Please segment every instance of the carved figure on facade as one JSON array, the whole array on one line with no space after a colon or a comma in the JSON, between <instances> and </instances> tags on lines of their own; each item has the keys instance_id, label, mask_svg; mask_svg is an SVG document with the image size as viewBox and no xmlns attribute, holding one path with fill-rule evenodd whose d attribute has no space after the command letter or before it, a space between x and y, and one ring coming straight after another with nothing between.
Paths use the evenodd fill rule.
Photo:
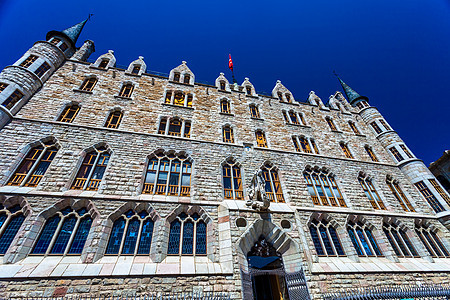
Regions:
<instances>
[{"instance_id":1,"label":"carved figure on facade","mask_svg":"<svg viewBox=\"0 0 450 300\"><path fill-rule=\"evenodd\" d=\"M247 206L251 206L253 209L258 210L264 211L268 210L270 205L270 201L265 191L265 181L262 170L258 170L253 177L250 185L247 189L247 193L249 197L249 199L246 203Z\"/></svg>"}]
</instances>

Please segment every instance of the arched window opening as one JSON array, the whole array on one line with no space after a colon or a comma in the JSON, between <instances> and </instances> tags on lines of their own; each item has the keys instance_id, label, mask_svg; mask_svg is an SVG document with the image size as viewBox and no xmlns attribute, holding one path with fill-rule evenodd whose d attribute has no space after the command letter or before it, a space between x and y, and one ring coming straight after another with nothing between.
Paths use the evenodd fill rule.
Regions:
<instances>
[{"instance_id":1,"label":"arched window opening","mask_svg":"<svg viewBox=\"0 0 450 300\"><path fill-rule=\"evenodd\" d=\"M75 180L71 188L76 189L96 191L98 188L104 175L106 168L110 158L110 154L104 145L99 147L94 147L94 149L87 153L78 172Z\"/></svg>"},{"instance_id":2,"label":"arched window opening","mask_svg":"<svg viewBox=\"0 0 450 300\"><path fill-rule=\"evenodd\" d=\"M266 163L261 169L263 173L263 175L265 182L265 191L268 197L271 202L276 202L283 203L285 202L282 190L278 172L275 167L270 165Z\"/></svg>"},{"instance_id":3,"label":"arched window opening","mask_svg":"<svg viewBox=\"0 0 450 300\"><path fill-rule=\"evenodd\" d=\"M371 257L375 256L379 257L383 256L381 251L371 231L366 225L359 222L355 223L349 222L347 226L347 230L353 245L359 257L360 256L367 256Z\"/></svg>"},{"instance_id":4,"label":"arched window opening","mask_svg":"<svg viewBox=\"0 0 450 300\"><path fill-rule=\"evenodd\" d=\"M130 98L134 89L134 85L130 83L123 85L119 94L120 97Z\"/></svg>"},{"instance_id":5,"label":"arched window opening","mask_svg":"<svg viewBox=\"0 0 450 300\"><path fill-rule=\"evenodd\" d=\"M441 241L436 233L429 228L423 227L425 226L420 226L416 224L415 229L416 234L418 235L421 241L424 245L431 257L440 257L444 258L446 257L450 257L450 255L448 251Z\"/></svg>"},{"instance_id":6,"label":"arched window opening","mask_svg":"<svg viewBox=\"0 0 450 300\"><path fill-rule=\"evenodd\" d=\"M415 210L406 196L400 187L398 181L394 180L389 176L387 176L386 181L386 183L389 187L392 193L399 203L404 211L416 212L415 211Z\"/></svg>"},{"instance_id":7,"label":"arched window opening","mask_svg":"<svg viewBox=\"0 0 450 300\"><path fill-rule=\"evenodd\" d=\"M302 125L306 125L306 123L304 117L302 113L298 113L299 118Z\"/></svg>"},{"instance_id":8,"label":"arched window opening","mask_svg":"<svg viewBox=\"0 0 450 300\"><path fill-rule=\"evenodd\" d=\"M117 129L119 126L123 116L123 114L120 110L116 110L112 112L111 112L108 117L106 123L104 127Z\"/></svg>"},{"instance_id":9,"label":"arched window opening","mask_svg":"<svg viewBox=\"0 0 450 300\"><path fill-rule=\"evenodd\" d=\"M282 92L277 92L277 95L280 101L283 101L283 96Z\"/></svg>"},{"instance_id":10,"label":"arched window opening","mask_svg":"<svg viewBox=\"0 0 450 300\"><path fill-rule=\"evenodd\" d=\"M259 130L255 132L257 145L259 147L263 147L267 148L267 141L264 132L260 130Z\"/></svg>"},{"instance_id":11,"label":"arched window opening","mask_svg":"<svg viewBox=\"0 0 450 300\"><path fill-rule=\"evenodd\" d=\"M223 175L224 197L226 199L232 199L243 200L243 191L241 174L241 170L239 165L229 159L223 166Z\"/></svg>"},{"instance_id":12,"label":"arched window opening","mask_svg":"<svg viewBox=\"0 0 450 300\"><path fill-rule=\"evenodd\" d=\"M345 253L343 249L339 238L336 229L328 222L324 220L321 221L313 220L309 226L310 232L317 255L325 257L330 256L345 256Z\"/></svg>"},{"instance_id":13,"label":"arched window opening","mask_svg":"<svg viewBox=\"0 0 450 300\"><path fill-rule=\"evenodd\" d=\"M226 85L225 81L221 80L223 81L220 81L220 90L225 90L226 89Z\"/></svg>"},{"instance_id":14,"label":"arched window opening","mask_svg":"<svg viewBox=\"0 0 450 300\"><path fill-rule=\"evenodd\" d=\"M106 69L107 65L108 67L109 59L102 59L98 67L98 68L102 69Z\"/></svg>"},{"instance_id":15,"label":"arched window opening","mask_svg":"<svg viewBox=\"0 0 450 300\"><path fill-rule=\"evenodd\" d=\"M174 103L172 104L179 106L184 106L184 104L185 96L183 92L175 92L174 101Z\"/></svg>"},{"instance_id":16,"label":"arched window opening","mask_svg":"<svg viewBox=\"0 0 450 300\"><path fill-rule=\"evenodd\" d=\"M260 117L259 111L257 106L253 104L252 103L249 107L250 109L250 113L252 118L256 118L259 119Z\"/></svg>"},{"instance_id":17,"label":"arched window opening","mask_svg":"<svg viewBox=\"0 0 450 300\"><path fill-rule=\"evenodd\" d=\"M290 123L290 121L287 115L286 111L282 111L283 117L286 123Z\"/></svg>"},{"instance_id":18,"label":"arched window opening","mask_svg":"<svg viewBox=\"0 0 450 300\"><path fill-rule=\"evenodd\" d=\"M193 97L193 95L192 94L188 94L187 97L186 106L188 107L192 107Z\"/></svg>"},{"instance_id":19,"label":"arched window opening","mask_svg":"<svg viewBox=\"0 0 450 300\"><path fill-rule=\"evenodd\" d=\"M310 138L309 140L311 144L312 148L313 148L315 153L318 154L320 153L316 143L315 140Z\"/></svg>"},{"instance_id":20,"label":"arched window opening","mask_svg":"<svg viewBox=\"0 0 450 300\"><path fill-rule=\"evenodd\" d=\"M400 229L397 225L384 223L383 226L383 230L386 236L394 251L398 257L419 257L419 256L409 239L407 235L404 230Z\"/></svg>"},{"instance_id":21,"label":"arched window opening","mask_svg":"<svg viewBox=\"0 0 450 300\"><path fill-rule=\"evenodd\" d=\"M192 164L186 156L179 154L178 155L172 154L166 155L163 153L156 153L149 161L147 169L142 193L149 194L180 196L190 196L190 185L192 169Z\"/></svg>"},{"instance_id":22,"label":"arched window opening","mask_svg":"<svg viewBox=\"0 0 450 300\"><path fill-rule=\"evenodd\" d=\"M62 113L58 119L58 121L62 122L71 123L73 122L80 109L80 106L77 104L74 104L67 106L63 111Z\"/></svg>"},{"instance_id":23,"label":"arched window opening","mask_svg":"<svg viewBox=\"0 0 450 300\"><path fill-rule=\"evenodd\" d=\"M7 208L0 204L0 254L5 254L19 230L22 225L25 218L22 208L18 205L15 205L9 208Z\"/></svg>"},{"instance_id":24,"label":"arched window opening","mask_svg":"<svg viewBox=\"0 0 450 300\"><path fill-rule=\"evenodd\" d=\"M332 131L337 131L337 127L336 127L334 122L331 118L327 117L326 120L328 125Z\"/></svg>"},{"instance_id":25,"label":"arched window opening","mask_svg":"<svg viewBox=\"0 0 450 300\"><path fill-rule=\"evenodd\" d=\"M339 144L346 158L354 159L352 158L354 158L347 145L347 144L341 142L340 144Z\"/></svg>"},{"instance_id":26,"label":"arched window opening","mask_svg":"<svg viewBox=\"0 0 450 300\"><path fill-rule=\"evenodd\" d=\"M223 129L223 142L228 143L234 143L234 139L233 130L231 127L232 126L224 126Z\"/></svg>"},{"instance_id":27,"label":"arched window opening","mask_svg":"<svg viewBox=\"0 0 450 300\"><path fill-rule=\"evenodd\" d=\"M64 255L71 254L81 254L90 230L92 223L92 218L85 207L75 211L72 207L66 207L66 208L58 212L46 221L38 239L37 240L31 253L34 254L60 254Z\"/></svg>"},{"instance_id":28,"label":"arched window opening","mask_svg":"<svg viewBox=\"0 0 450 300\"><path fill-rule=\"evenodd\" d=\"M252 90L251 86L246 86L246 94L248 95L252 95Z\"/></svg>"},{"instance_id":29,"label":"arched window opening","mask_svg":"<svg viewBox=\"0 0 450 300\"><path fill-rule=\"evenodd\" d=\"M368 155L372 161L377 162L379 161L375 155L371 147L367 146L365 146L365 149Z\"/></svg>"},{"instance_id":30,"label":"arched window opening","mask_svg":"<svg viewBox=\"0 0 450 300\"><path fill-rule=\"evenodd\" d=\"M189 215L183 212L172 221L170 225L170 229L168 247L168 255L207 255L207 226L204 220L196 213Z\"/></svg>"},{"instance_id":31,"label":"arched window opening","mask_svg":"<svg viewBox=\"0 0 450 300\"><path fill-rule=\"evenodd\" d=\"M171 91L167 91L166 93L165 102L167 104L171 104L172 98L172 93Z\"/></svg>"},{"instance_id":32,"label":"arched window opening","mask_svg":"<svg viewBox=\"0 0 450 300\"><path fill-rule=\"evenodd\" d=\"M289 111L289 115L291 123L294 124L298 125L300 124L297 117L296 113L292 111Z\"/></svg>"},{"instance_id":33,"label":"arched window opening","mask_svg":"<svg viewBox=\"0 0 450 300\"><path fill-rule=\"evenodd\" d=\"M303 152L308 153L312 153L312 150L307 139L304 137L299 137L300 144Z\"/></svg>"},{"instance_id":34,"label":"arched window opening","mask_svg":"<svg viewBox=\"0 0 450 300\"><path fill-rule=\"evenodd\" d=\"M148 212L144 210L138 213L133 210L129 210L123 214L114 222L106 250L105 254L134 255L149 255L151 245L154 226L154 222Z\"/></svg>"},{"instance_id":35,"label":"arched window opening","mask_svg":"<svg viewBox=\"0 0 450 300\"><path fill-rule=\"evenodd\" d=\"M175 71L173 81L178 82L180 82L180 73L176 72Z\"/></svg>"},{"instance_id":36,"label":"arched window opening","mask_svg":"<svg viewBox=\"0 0 450 300\"><path fill-rule=\"evenodd\" d=\"M8 185L21 186L36 187L44 175L55 156L58 150L55 140L49 140L45 142L39 142L39 144L31 149L11 178L8 183Z\"/></svg>"},{"instance_id":37,"label":"arched window opening","mask_svg":"<svg viewBox=\"0 0 450 300\"><path fill-rule=\"evenodd\" d=\"M295 136L292 137L292 138L295 150L298 152L301 152L300 146L299 145L298 138Z\"/></svg>"},{"instance_id":38,"label":"arched window opening","mask_svg":"<svg viewBox=\"0 0 450 300\"><path fill-rule=\"evenodd\" d=\"M231 114L231 110L229 101L225 99L222 99L220 103L221 103L221 111L222 113Z\"/></svg>"},{"instance_id":39,"label":"arched window opening","mask_svg":"<svg viewBox=\"0 0 450 300\"><path fill-rule=\"evenodd\" d=\"M189 121L185 121L184 128L184 137L186 138L190 138L191 122Z\"/></svg>"},{"instance_id":40,"label":"arched window opening","mask_svg":"<svg viewBox=\"0 0 450 300\"><path fill-rule=\"evenodd\" d=\"M132 69L131 74L138 75L140 71L141 67L141 65L134 64Z\"/></svg>"},{"instance_id":41,"label":"arched window opening","mask_svg":"<svg viewBox=\"0 0 450 300\"><path fill-rule=\"evenodd\" d=\"M285 96L287 102L290 103L291 103L291 95L288 93L286 93Z\"/></svg>"},{"instance_id":42,"label":"arched window opening","mask_svg":"<svg viewBox=\"0 0 450 300\"><path fill-rule=\"evenodd\" d=\"M88 91L88 92L92 91L96 84L98 80L94 77L90 77L90 78L85 79L80 88L80 90L84 91Z\"/></svg>"},{"instance_id":43,"label":"arched window opening","mask_svg":"<svg viewBox=\"0 0 450 300\"><path fill-rule=\"evenodd\" d=\"M186 84L190 84L190 75L188 74L184 74L184 83Z\"/></svg>"},{"instance_id":44,"label":"arched window opening","mask_svg":"<svg viewBox=\"0 0 450 300\"><path fill-rule=\"evenodd\" d=\"M187 120L182 120L177 117L172 118L166 117L162 117L159 126L158 130L158 134L162 134L182 137L182 133L184 138L190 138L191 128L191 122Z\"/></svg>"},{"instance_id":45,"label":"arched window opening","mask_svg":"<svg viewBox=\"0 0 450 300\"><path fill-rule=\"evenodd\" d=\"M168 133L168 135L175 136L181 136L181 132L182 122L178 119L174 118L170 120L169 128Z\"/></svg>"},{"instance_id":46,"label":"arched window opening","mask_svg":"<svg viewBox=\"0 0 450 300\"><path fill-rule=\"evenodd\" d=\"M361 134L359 130L356 126L354 122L350 121L348 123L350 127L355 134L359 135Z\"/></svg>"},{"instance_id":47,"label":"arched window opening","mask_svg":"<svg viewBox=\"0 0 450 300\"><path fill-rule=\"evenodd\" d=\"M306 181L308 191L313 201L314 205L335 206L347 207L340 190L333 175L325 170L320 171L307 168L303 174Z\"/></svg>"},{"instance_id":48,"label":"arched window opening","mask_svg":"<svg viewBox=\"0 0 450 300\"><path fill-rule=\"evenodd\" d=\"M359 178L358 176L358 180L360 184L371 204L374 209L379 210L386 210L386 208L378 193L372 183L372 180L368 178L364 178L360 176Z\"/></svg>"}]
</instances>

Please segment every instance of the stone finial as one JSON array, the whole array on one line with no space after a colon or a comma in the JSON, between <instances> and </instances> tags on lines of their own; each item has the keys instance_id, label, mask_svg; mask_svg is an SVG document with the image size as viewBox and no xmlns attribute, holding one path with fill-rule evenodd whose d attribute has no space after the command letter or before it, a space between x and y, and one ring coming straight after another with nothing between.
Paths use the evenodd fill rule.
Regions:
<instances>
[{"instance_id":1,"label":"stone finial","mask_svg":"<svg viewBox=\"0 0 450 300\"><path fill-rule=\"evenodd\" d=\"M281 84L281 80L277 80L276 82L277 84Z\"/></svg>"},{"instance_id":2,"label":"stone finial","mask_svg":"<svg viewBox=\"0 0 450 300\"><path fill-rule=\"evenodd\" d=\"M142 56L137 57L140 59L138 60L143 60L145 58Z\"/></svg>"},{"instance_id":3,"label":"stone finial","mask_svg":"<svg viewBox=\"0 0 450 300\"><path fill-rule=\"evenodd\" d=\"M186 61L182 61L182 64L185 65L188 63Z\"/></svg>"},{"instance_id":4,"label":"stone finial","mask_svg":"<svg viewBox=\"0 0 450 300\"><path fill-rule=\"evenodd\" d=\"M309 95L312 96L312 95L316 95L314 91L310 91Z\"/></svg>"},{"instance_id":5,"label":"stone finial","mask_svg":"<svg viewBox=\"0 0 450 300\"><path fill-rule=\"evenodd\" d=\"M114 50L108 50L108 53L113 55L114 54Z\"/></svg>"},{"instance_id":6,"label":"stone finial","mask_svg":"<svg viewBox=\"0 0 450 300\"><path fill-rule=\"evenodd\" d=\"M245 77L245 81L249 81L249 78L247 77Z\"/></svg>"},{"instance_id":7,"label":"stone finial","mask_svg":"<svg viewBox=\"0 0 450 300\"><path fill-rule=\"evenodd\" d=\"M220 76L224 76L224 73L222 72L220 72Z\"/></svg>"}]
</instances>

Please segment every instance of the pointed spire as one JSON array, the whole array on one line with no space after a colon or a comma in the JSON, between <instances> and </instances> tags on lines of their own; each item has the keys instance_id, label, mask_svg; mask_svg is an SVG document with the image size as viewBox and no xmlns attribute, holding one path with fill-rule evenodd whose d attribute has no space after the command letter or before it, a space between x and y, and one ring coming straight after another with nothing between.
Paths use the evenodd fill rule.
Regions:
<instances>
[{"instance_id":1,"label":"pointed spire","mask_svg":"<svg viewBox=\"0 0 450 300\"><path fill-rule=\"evenodd\" d=\"M89 18L84 20L81 22L62 31L52 31L48 32L46 37L48 41L52 36L61 36L69 40L74 48L76 48L75 45L84 26L89 19L90 17Z\"/></svg>"},{"instance_id":2,"label":"pointed spire","mask_svg":"<svg viewBox=\"0 0 450 300\"><path fill-rule=\"evenodd\" d=\"M344 82L342 80L336 73L334 73L335 75L338 79L351 105L352 104L358 100L363 100L368 101L368 98L364 96L362 96L354 90Z\"/></svg>"}]
</instances>

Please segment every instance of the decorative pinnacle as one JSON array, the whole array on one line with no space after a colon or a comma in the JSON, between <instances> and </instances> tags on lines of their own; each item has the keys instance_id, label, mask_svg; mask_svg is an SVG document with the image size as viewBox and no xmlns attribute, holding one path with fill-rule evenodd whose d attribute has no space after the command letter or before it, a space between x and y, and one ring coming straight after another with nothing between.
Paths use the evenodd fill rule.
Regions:
<instances>
[{"instance_id":1,"label":"decorative pinnacle","mask_svg":"<svg viewBox=\"0 0 450 300\"><path fill-rule=\"evenodd\" d=\"M83 28L86 23L90 18L93 14L90 14L87 19L77 24L62 31L51 31L47 33L46 39L49 40L51 37L56 36L60 36L64 38L69 39L68 40L73 48L77 48L76 47L75 45L80 35Z\"/></svg>"},{"instance_id":2,"label":"decorative pinnacle","mask_svg":"<svg viewBox=\"0 0 450 300\"><path fill-rule=\"evenodd\" d=\"M352 104L358 100L363 100L368 101L368 98L364 96L362 96L354 90L344 82L342 80L334 70L333 72L334 74L338 79L351 105Z\"/></svg>"}]
</instances>

